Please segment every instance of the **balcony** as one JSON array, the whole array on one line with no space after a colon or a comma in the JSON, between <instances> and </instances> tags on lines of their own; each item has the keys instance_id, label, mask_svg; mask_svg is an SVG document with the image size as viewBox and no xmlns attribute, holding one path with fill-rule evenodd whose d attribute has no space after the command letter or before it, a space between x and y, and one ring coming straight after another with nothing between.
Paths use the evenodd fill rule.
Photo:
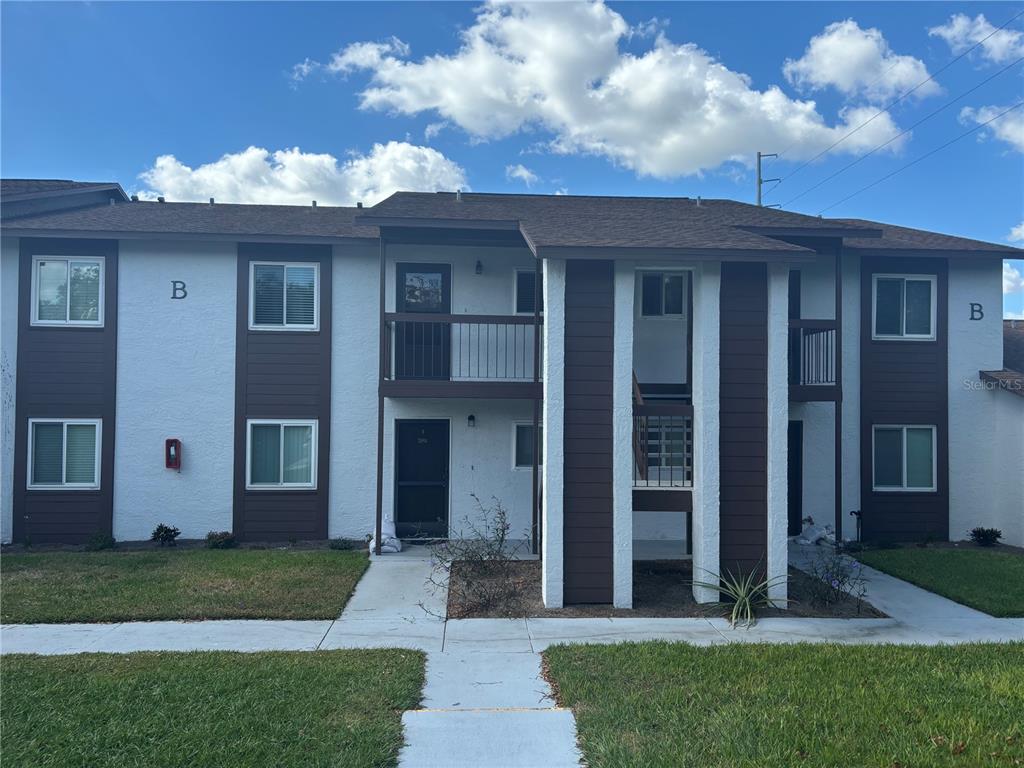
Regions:
<instances>
[{"instance_id":1,"label":"balcony","mask_svg":"<svg viewBox=\"0 0 1024 768\"><path fill-rule=\"evenodd\" d=\"M693 489L693 405L676 403L657 403L648 401L633 406L634 488Z\"/></svg>"},{"instance_id":2,"label":"balcony","mask_svg":"<svg viewBox=\"0 0 1024 768\"><path fill-rule=\"evenodd\" d=\"M496 315L384 313L382 388L387 397L540 398L542 391L539 374L541 334L533 316Z\"/></svg>"},{"instance_id":3,"label":"balcony","mask_svg":"<svg viewBox=\"0 0 1024 768\"><path fill-rule=\"evenodd\" d=\"M794 319L789 321L790 330L789 349L789 378L790 400L798 402L823 401L836 401L839 397L837 355L837 324L835 320L812 320Z\"/></svg>"}]
</instances>

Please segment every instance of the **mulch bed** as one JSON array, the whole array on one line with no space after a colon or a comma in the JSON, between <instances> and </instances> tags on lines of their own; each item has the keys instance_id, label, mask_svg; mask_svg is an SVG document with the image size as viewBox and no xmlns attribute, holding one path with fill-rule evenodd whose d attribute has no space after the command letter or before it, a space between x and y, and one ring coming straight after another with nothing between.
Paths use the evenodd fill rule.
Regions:
<instances>
[{"instance_id":1,"label":"mulch bed","mask_svg":"<svg viewBox=\"0 0 1024 768\"><path fill-rule=\"evenodd\" d=\"M478 564L455 563L452 569L448 603L448 616L453 618L558 617L565 618L592 617L717 617L723 614L723 606L695 603L692 593L692 560L634 562L634 609L616 609L609 605L576 605L558 609L545 609L541 596L541 563L535 560L508 563L508 576L516 585L520 600L483 609L466 603L462 598L464 579L496 578ZM789 609L764 608L757 613L763 617L885 618L885 614L863 601L853 598L831 605L816 605L812 603L813 577L791 567L789 573Z\"/></svg>"}]
</instances>

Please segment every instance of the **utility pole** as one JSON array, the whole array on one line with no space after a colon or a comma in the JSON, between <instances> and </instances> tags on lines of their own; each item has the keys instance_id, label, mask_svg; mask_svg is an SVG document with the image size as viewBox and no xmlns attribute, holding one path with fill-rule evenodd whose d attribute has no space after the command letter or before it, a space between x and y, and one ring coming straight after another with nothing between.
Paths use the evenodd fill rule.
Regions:
<instances>
[{"instance_id":1,"label":"utility pole","mask_svg":"<svg viewBox=\"0 0 1024 768\"><path fill-rule=\"evenodd\" d=\"M762 200L762 190L765 183L780 181L780 178L766 179L762 179L762 159L771 157L776 159L779 155L775 153L763 153L759 151L757 153L756 172L757 176L756 197L756 203L759 207L763 205ZM778 206L769 206L773 208Z\"/></svg>"}]
</instances>

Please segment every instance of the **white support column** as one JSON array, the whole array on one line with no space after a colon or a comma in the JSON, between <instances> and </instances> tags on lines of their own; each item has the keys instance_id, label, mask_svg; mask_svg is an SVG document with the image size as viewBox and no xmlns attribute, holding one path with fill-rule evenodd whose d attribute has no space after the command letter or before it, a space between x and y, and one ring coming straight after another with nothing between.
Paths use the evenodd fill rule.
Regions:
<instances>
[{"instance_id":1,"label":"white support column","mask_svg":"<svg viewBox=\"0 0 1024 768\"><path fill-rule=\"evenodd\" d=\"M767 577L778 582L769 589L769 598L778 601L779 607L785 607L787 594L786 576L788 571L788 430L789 408L788 361L788 300L789 268L787 264L773 263L768 266L768 373L767 412L768 416L767 491Z\"/></svg>"},{"instance_id":2,"label":"white support column","mask_svg":"<svg viewBox=\"0 0 1024 768\"><path fill-rule=\"evenodd\" d=\"M694 273L694 307L692 398L694 409L694 472L692 544L694 580L714 582L719 572L720 519L719 514L719 386L720 330L719 326L721 269L719 262L707 262L698 266ZM695 586L692 591L697 602L704 603L718 601L718 590Z\"/></svg>"},{"instance_id":3,"label":"white support column","mask_svg":"<svg viewBox=\"0 0 1024 768\"><path fill-rule=\"evenodd\" d=\"M563 502L564 458L563 452L564 414L564 374L565 292L566 266L564 260L544 259L543 266L544 313L543 374L544 397L543 405L542 456L543 489L542 494L542 597L546 607L559 608L563 606L564 569L563 558Z\"/></svg>"},{"instance_id":4,"label":"white support column","mask_svg":"<svg viewBox=\"0 0 1024 768\"><path fill-rule=\"evenodd\" d=\"M616 261L614 279L613 394L613 601L615 608L632 608L633 521L632 492L634 455L632 446L633 428L632 392L634 293L635 268L632 262Z\"/></svg>"}]
</instances>

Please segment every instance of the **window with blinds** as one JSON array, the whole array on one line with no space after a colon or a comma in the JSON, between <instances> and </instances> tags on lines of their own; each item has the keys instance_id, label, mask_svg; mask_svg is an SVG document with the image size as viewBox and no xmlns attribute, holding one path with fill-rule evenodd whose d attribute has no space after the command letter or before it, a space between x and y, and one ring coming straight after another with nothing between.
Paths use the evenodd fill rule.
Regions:
<instances>
[{"instance_id":1,"label":"window with blinds","mask_svg":"<svg viewBox=\"0 0 1024 768\"><path fill-rule=\"evenodd\" d=\"M104 262L103 258L38 256L33 259L32 286L32 325L45 325L103 326L104 284Z\"/></svg>"},{"instance_id":2,"label":"window with blinds","mask_svg":"<svg viewBox=\"0 0 1024 768\"><path fill-rule=\"evenodd\" d=\"M29 419L29 444L28 489L99 489L101 420L69 420Z\"/></svg>"},{"instance_id":3,"label":"window with blinds","mask_svg":"<svg viewBox=\"0 0 1024 768\"><path fill-rule=\"evenodd\" d=\"M262 330L318 330L318 265L314 263L277 263L255 262L251 264L250 285L250 328Z\"/></svg>"},{"instance_id":4,"label":"window with blinds","mask_svg":"<svg viewBox=\"0 0 1024 768\"><path fill-rule=\"evenodd\" d=\"M316 488L316 440L317 422L313 420L249 420L248 425L247 470L247 485L250 489L283 488Z\"/></svg>"}]
</instances>

